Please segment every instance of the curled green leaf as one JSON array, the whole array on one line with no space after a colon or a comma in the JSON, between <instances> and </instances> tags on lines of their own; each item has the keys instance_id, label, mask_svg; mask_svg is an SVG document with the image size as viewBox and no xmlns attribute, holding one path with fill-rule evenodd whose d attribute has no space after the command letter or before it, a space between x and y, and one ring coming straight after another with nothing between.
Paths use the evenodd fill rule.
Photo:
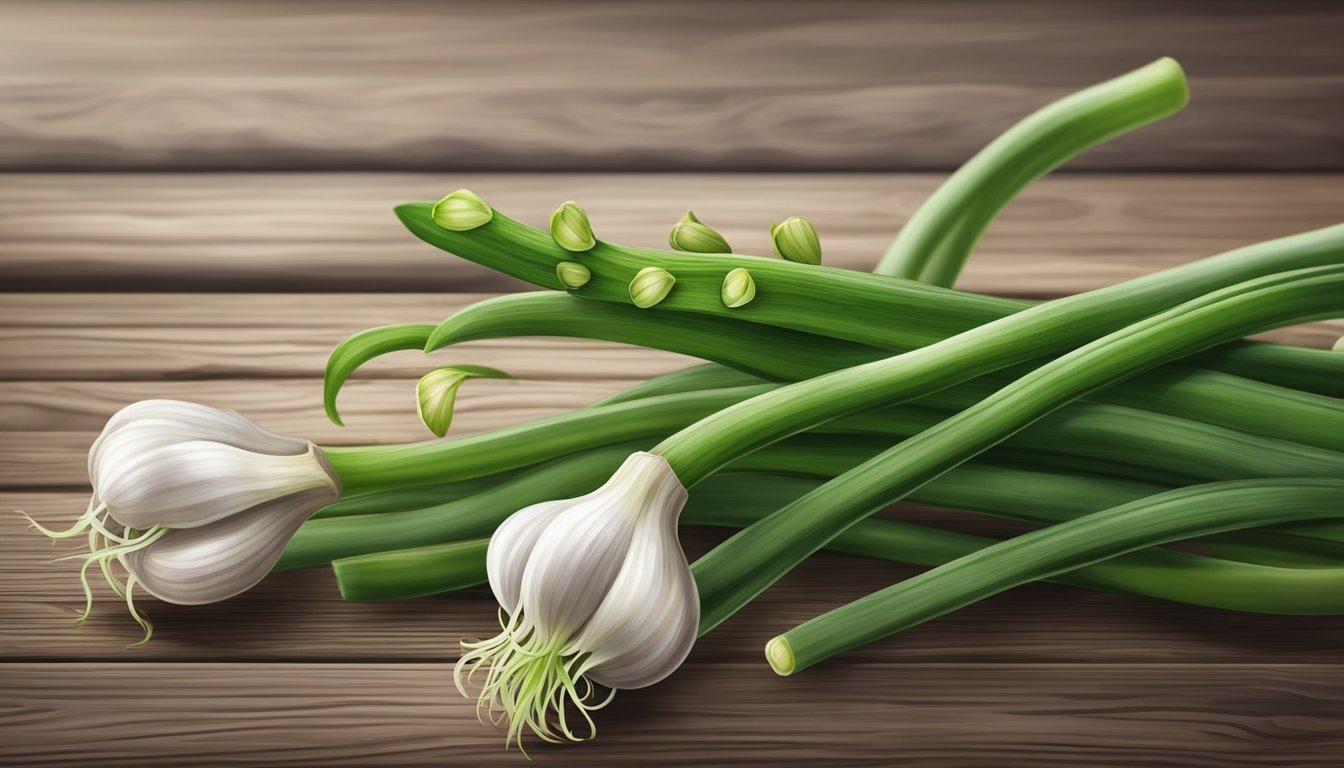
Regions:
<instances>
[{"instance_id":1,"label":"curled green leaf","mask_svg":"<svg viewBox=\"0 0 1344 768\"><path fill-rule=\"evenodd\" d=\"M435 327L431 324L403 324L374 328L356 333L336 346L330 355L325 369L323 387L323 401L326 414L333 423L344 427L336 406L337 395L350 375L366 362L387 353L400 350L423 349Z\"/></svg>"},{"instance_id":2,"label":"curled green leaf","mask_svg":"<svg viewBox=\"0 0 1344 768\"><path fill-rule=\"evenodd\" d=\"M455 366L436 369L424 375L417 384L417 411L422 422L438 437L443 437L448 430L452 420L456 394L462 383L472 378L512 378L508 373L483 366L461 364Z\"/></svg>"}]
</instances>

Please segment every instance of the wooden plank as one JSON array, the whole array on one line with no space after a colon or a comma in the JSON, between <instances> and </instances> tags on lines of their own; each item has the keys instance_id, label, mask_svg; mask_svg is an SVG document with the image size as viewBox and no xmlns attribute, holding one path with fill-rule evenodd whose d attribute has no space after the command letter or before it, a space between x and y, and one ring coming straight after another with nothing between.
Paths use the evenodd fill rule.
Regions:
<instances>
[{"instance_id":1,"label":"wooden plank","mask_svg":"<svg viewBox=\"0 0 1344 768\"><path fill-rule=\"evenodd\" d=\"M5 290L355 292L400 291L513 291L523 284L425 245L404 231L390 208L407 200L434 199L455 188L472 187L508 214L543 228L556 204L568 198L583 201L602 238L633 245L666 247L666 232L688 207L721 231L740 252L770 254L769 221L802 212L820 229L828 265L869 270L902 224L943 178L927 174L240 174L15 174L0 183L0 262ZM980 245L961 285L968 290L1035 297L1065 294L1093 288L1237 247L1337 223L1337 200L1344 198L1344 175L1138 175L1061 175L1038 181L1004 211Z\"/></svg>"},{"instance_id":2,"label":"wooden plank","mask_svg":"<svg viewBox=\"0 0 1344 768\"><path fill-rule=\"evenodd\" d=\"M532 757L548 765L889 765L907 762L927 768L1018 765L1049 766L1336 766L1344 744L1344 667L1262 665L1217 667L1085 665L1003 666L961 665L837 665L792 679L776 678L763 665L691 664L654 688L619 693L614 705L599 713L597 741L582 745L532 747ZM308 766L517 765L521 755L503 749L501 733L477 723L471 703L455 694L447 665L11 664L0 667L10 703L0 726L8 757L25 765L98 766L294 765Z\"/></svg>"},{"instance_id":3,"label":"wooden plank","mask_svg":"<svg viewBox=\"0 0 1344 768\"><path fill-rule=\"evenodd\" d=\"M0 301L0 381L88 380L93 381L151 381L247 378L319 378L332 348L351 334L370 327L407 322L432 322L488 295L374 294L7 294ZM518 377L551 380L617 379L632 382L687 367L694 359L660 351L596 341L552 338L510 338L471 342L426 355L414 351L401 351L373 361L358 373L360 378L413 378L434 366L466 362L498 367ZM1327 348L1344 333L1344 321L1334 320L1276 330L1262 337L1287 343Z\"/></svg>"},{"instance_id":4,"label":"wooden plank","mask_svg":"<svg viewBox=\"0 0 1344 768\"><path fill-rule=\"evenodd\" d=\"M140 633L111 592L99 586L93 617L81 627L72 625L72 611L83 604L74 564L51 559L79 549L73 542L54 545L12 520L0 526L0 609L7 619L0 627L0 659L142 661L161 660L267 661L288 660L433 661L455 658L458 639L490 633L496 626L496 604L486 588L403 602L353 603L341 601L327 568L276 574L240 597L208 607L169 606L144 596L137 604L156 622L153 640L145 647L125 648ZM1344 650L1338 642L1339 617L1267 617L1213 610L1050 585L1032 585L966 608L893 638L847 654L847 660L907 664L937 662L1015 663L1160 662L1210 663L1344 663ZM830 608L912 575L917 569L859 558L820 553L698 643L691 657L694 662L757 662L766 639ZM10 492L0 494L0 512L20 507L48 525L67 523L86 506L86 495L76 493ZM992 536L1009 536L1023 526L918 505L900 505L887 515ZM682 536L692 559L723 538L721 530L690 528Z\"/></svg>"},{"instance_id":5,"label":"wooden plank","mask_svg":"<svg viewBox=\"0 0 1344 768\"><path fill-rule=\"evenodd\" d=\"M226 378L319 378L332 348L348 336L366 328L397 323L435 322L460 308L490 296L469 294L253 294L8 294L0 302L0 380L64 379L142 381ZM633 382L681 368L694 361L681 355L590 340L512 338L468 343L427 356L410 350L373 361L357 375L362 378L416 378L435 366L469 362L500 368L518 377L553 380L620 379Z\"/></svg>"},{"instance_id":6,"label":"wooden plank","mask_svg":"<svg viewBox=\"0 0 1344 768\"><path fill-rule=\"evenodd\" d=\"M1178 56L1188 69L1195 99L1186 114L1088 154L1078 168L1297 169L1344 168L1340 105L1344 102L1344 62L1336 53L1344 16L1337 4L1228 2L1215 9L1150 0L1061 5L1043 0L1001 5L980 1L891 3L860 1L743 3L582 0L543 10L520 0L490 3L356 2L173 3L156 0L49 2L6 2L0 21L0 167L36 169L392 169L801 169L898 170L954 167L1015 120L1050 100L1168 54Z\"/></svg>"}]
</instances>

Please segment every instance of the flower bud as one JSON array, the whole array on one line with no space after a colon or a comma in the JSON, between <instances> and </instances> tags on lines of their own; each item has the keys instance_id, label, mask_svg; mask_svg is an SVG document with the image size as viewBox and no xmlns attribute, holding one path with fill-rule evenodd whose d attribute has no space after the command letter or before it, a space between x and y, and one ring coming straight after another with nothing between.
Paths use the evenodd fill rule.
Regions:
<instances>
[{"instance_id":1,"label":"flower bud","mask_svg":"<svg viewBox=\"0 0 1344 768\"><path fill-rule=\"evenodd\" d=\"M731 247L719 232L700 222L692 211L688 211L678 224L672 230L669 236L669 243L672 248L680 251L711 254L716 253L731 253Z\"/></svg>"},{"instance_id":2,"label":"flower bud","mask_svg":"<svg viewBox=\"0 0 1344 768\"><path fill-rule=\"evenodd\" d=\"M647 267L640 270L629 284L629 295L632 302L638 308L650 308L661 302L670 292L676 281L675 277L667 271L657 267Z\"/></svg>"},{"instance_id":3,"label":"flower bud","mask_svg":"<svg viewBox=\"0 0 1344 768\"><path fill-rule=\"evenodd\" d=\"M776 254L785 260L813 265L821 264L821 249L817 233L812 224L802 217L794 216L772 226L771 236Z\"/></svg>"},{"instance_id":4,"label":"flower bud","mask_svg":"<svg viewBox=\"0 0 1344 768\"><path fill-rule=\"evenodd\" d=\"M593 231L586 213L580 205L573 201L566 201L552 215L550 221L550 231L555 242L565 249L572 252L582 252L592 249L596 243Z\"/></svg>"},{"instance_id":5,"label":"flower bud","mask_svg":"<svg viewBox=\"0 0 1344 768\"><path fill-rule=\"evenodd\" d=\"M464 643L465 651L455 670L455 680L464 694L473 672L482 665L489 667L480 702L481 708L502 709L510 719L509 739L518 738L525 727L547 740L580 739L564 722L563 709L573 704L593 729L588 712L605 702L593 703L586 694L593 682L615 689L643 687L657 682L676 670L688 655L698 632L699 601L694 580L677 537L677 521L688 494L664 459L652 453L634 453L597 491L575 499L544 502L516 512L492 536L487 554L487 569L492 590L509 617L500 636L480 643Z\"/></svg>"},{"instance_id":6,"label":"flower bud","mask_svg":"<svg viewBox=\"0 0 1344 768\"><path fill-rule=\"evenodd\" d=\"M493 209L479 196L468 189L459 189L440 199L431 209L431 216L435 223L446 229L457 231L465 231L477 228L489 222L493 216Z\"/></svg>"},{"instance_id":7,"label":"flower bud","mask_svg":"<svg viewBox=\"0 0 1344 768\"><path fill-rule=\"evenodd\" d=\"M417 411L422 422L438 437L444 437L452 421L456 394L462 383L471 378L511 378L508 373L484 366L460 365L437 369L424 375L417 384Z\"/></svg>"},{"instance_id":8,"label":"flower bud","mask_svg":"<svg viewBox=\"0 0 1344 768\"><path fill-rule=\"evenodd\" d=\"M566 289L577 289L588 283L591 278L591 271L584 265L577 262L566 261L557 264L556 271L557 278Z\"/></svg>"},{"instance_id":9,"label":"flower bud","mask_svg":"<svg viewBox=\"0 0 1344 768\"><path fill-rule=\"evenodd\" d=\"M1332 351L1344 351L1344 337L1342 337L1336 341L1332 347Z\"/></svg>"},{"instance_id":10,"label":"flower bud","mask_svg":"<svg viewBox=\"0 0 1344 768\"><path fill-rule=\"evenodd\" d=\"M743 268L736 268L727 273L721 286L721 299L726 307L735 308L745 305L754 299L756 292L754 281L749 271Z\"/></svg>"}]
</instances>

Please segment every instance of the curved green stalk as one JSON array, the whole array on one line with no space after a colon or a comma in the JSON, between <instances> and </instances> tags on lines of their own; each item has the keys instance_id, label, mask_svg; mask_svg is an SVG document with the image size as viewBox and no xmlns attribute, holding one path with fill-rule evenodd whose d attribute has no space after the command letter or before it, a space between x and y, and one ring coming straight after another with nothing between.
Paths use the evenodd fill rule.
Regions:
<instances>
[{"instance_id":1,"label":"curved green stalk","mask_svg":"<svg viewBox=\"0 0 1344 768\"><path fill-rule=\"evenodd\" d=\"M344 425L336 406L336 397L345 381L359 367L370 360L390 352L423 348L424 342L435 326L416 324L402 324L369 329L355 334L344 341L335 348L329 357L324 376L323 404L328 418L337 425Z\"/></svg>"},{"instance_id":2,"label":"curved green stalk","mask_svg":"<svg viewBox=\"0 0 1344 768\"><path fill-rule=\"evenodd\" d=\"M1186 82L1180 66L1174 59L1164 58L1126 74L1075 93L1042 108L1005 131L947 179L907 222L873 272L946 286L953 285L975 245L998 212L1028 184L1093 145L1178 112L1188 101Z\"/></svg>"},{"instance_id":3,"label":"curved green stalk","mask_svg":"<svg viewBox=\"0 0 1344 768\"><path fill-rule=\"evenodd\" d=\"M766 647L766 657L777 673L787 676L843 651L874 641L1008 589L1142 549L1202 535L1287 522L1339 516L1344 508L1344 478L1240 481L1182 488L1002 541L825 613L771 640ZM1320 571L1302 570L1308 581L1329 583L1339 569L1329 569L1323 580ZM1227 593L1223 599L1233 602L1245 594ZM1214 585L1223 592L1235 585L1219 582ZM1289 603L1296 603L1301 597L1284 596Z\"/></svg>"},{"instance_id":4,"label":"curved green stalk","mask_svg":"<svg viewBox=\"0 0 1344 768\"><path fill-rule=\"evenodd\" d=\"M1234 275L1255 274L1270 264L1310 262L1344 257L1344 226L1326 237L1328 230L1264 244L1117 285L1049 302L902 355L839 371L765 393L754 400L723 410L664 441L654 452L661 453L688 487L740 454L839 417L930 394L977 377L1081 344L1145 315L1160 298L1183 294L1179 286L1205 285ZM1264 284L1253 279L1208 295L1214 297L1232 296ZM1210 344L1191 344L1185 354L1214 346ZM1126 376L1103 382L1085 392L1112 385ZM1209 297L1189 301L1191 310ZM1048 370L1067 355L1036 370ZM1153 368L1155 364L1142 366L1128 375ZM1168 362L1179 357L1173 354L1158 362ZM1259 280L1277 280L1272 273Z\"/></svg>"},{"instance_id":5,"label":"curved green stalk","mask_svg":"<svg viewBox=\"0 0 1344 768\"><path fill-rule=\"evenodd\" d=\"M594 407L618 404L650 397L696 391L752 386L764 383L759 377L714 363L706 363L657 377L631 387L594 403Z\"/></svg>"},{"instance_id":6,"label":"curved green stalk","mask_svg":"<svg viewBox=\"0 0 1344 768\"><path fill-rule=\"evenodd\" d=\"M610 340L692 355L774 380L797 381L888 356L873 347L831 342L816 336L771 328L767 334L757 330L765 327L686 313L649 313L620 305L583 301L557 293L528 293L487 300L461 310L440 323L427 347L480 339L522 335L559 335ZM1166 366L1129 379L1090 397L1095 401L1125 404L1202 421L1247 432L1344 451L1344 401L1210 371ZM960 406L967 405L1036 366L995 372L936 395ZM1319 383L1333 391L1344 381L1344 355L1337 355L1336 367ZM705 370L706 383L744 385L750 382L720 371ZM822 343L801 343L794 337L818 340ZM629 398L620 394L608 403Z\"/></svg>"},{"instance_id":7,"label":"curved green stalk","mask_svg":"<svg viewBox=\"0 0 1344 768\"><path fill-rule=\"evenodd\" d=\"M372 494L365 506L374 506L381 495L406 500L407 506L386 513L317 518L306 522L289 544L276 569L281 570L317 564L348 556L486 536L519 507L564 495L577 496L600 484L632 450L647 448L647 443L622 443L567 456L517 474L465 497L454 483L435 504L434 496L443 485ZM910 500L1045 525L1155 494L1169 487L1120 477L1073 474L1058 470L1065 453L1032 455L1013 453L1007 444L983 457L996 463L1016 458L1029 465L1025 468L978 462L964 464L912 492ZM733 474L761 472L833 479L891 446L893 435L878 436L817 434L795 437L744 457L727 469ZM1316 548L1313 560L1344 561L1344 529L1324 524L1300 539L1282 539L1295 531L1286 529L1278 539L1256 533L1237 543L1239 557L1301 562L1301 550ZM1222 477L1245 460L1235 449L1210 445L1200 477ZM1097 437L1081 436L1068 452L1106 456L1108 443L1103 432ZM1290 456L1277 464L1269 456L1257 473L1300 475ZM941 417L933 413L903 426L894 422L890 428L914 434ZM1161 446L1153 448L1154 464L1161 465L1164 454Z\"/></svg>"},{"instance_id":8,"label":"curved green stalk","mask_svg":"<svg viewBox=\"0 0 1344 768\"><path fill-rule=\"evenodd\" d=\"M1049 578L1053 581L1091 589L1137 595L1222 609L1275 614L1344 614L1344 567L1284 568L1209 558L1166 549L1136 551ZM337 559L332 564L343 599L352 600L396 600L441 593L486 583L485 556L487 537ZM826 544L828 550L916 565L940 565L996 544L997 540L887 519L864 519ZM701 484L688 499L680 524L743 528L817 487L821 481L799 478L759 475L718 475Z\"/></svg>"},{"instance_id":9,"label":"curved green stalk","mask_svg":"<svg viewBox=\"0 0 1344 768\"><path fill-rule=\"evenodd\" d=\"M657 438L728 405L769 389L770 385L665 395L594 409L585 409L456 440L352 447L323 447L324 455L341 478L345 494L354 495L375 490L461 480L523 467L577 450L647 438Z\"/></svg>"},{"instance_id":10,"label":"curved green stalk","mask_svg":"<svg viewBox=\"0 0 1344 768\"><path fill-rule=\"evenodd\" d=\"M1344 224L1247 247L1043 305L964 293L901 279L751 256L684 254L598 242L590 252L572 253L555 244L549 234L495 213L490 222L469 231L450 231L434 224L429 202L399 205L395 212L412 233L434 246L548 289L562 289L553 268L560 261L580 260L590 269L592 280L570 293L578 297L630 305L628 284L641 269L653 266L674 274L677 284L663 302L643 312L684 310L806 332L898 351L917 348L1010 315L1049 306L1052 319L1068 313L1074 321L1051 335L1076 329L1070 340L1075 344L1173 305L1223 287L1274 272L1331 264L1344 247ZM718 293L726 273L738 268L749 269L755 281L758 295L750 304L736 309L724 306ZM1071 347L1064 343L1055 350L1040 350L1039 357Z\"/></svg>"},{"instance_id":11,"label":"curved green stalk","mask_svg":"<svg viewBox=\"0 0 1344 768\"><path fill-rule=\"evenodd\" d=\"M1035 452L1058 465L1078 458L1100 463L1099 475L1148 478L1174 483L1243 477L1344 474L1344 453L1239 432L1172 416L1123 407L1093 403L1075 403L1010 439L1006 445L1027 457ZM571 413L455 441L322 449L351 495L388 487L440 484L506 472L578 450L641 439L652 442L716 409L742 402L778 386L764 385L665 395ZM888 408L821 426L820 432L875 435L882 447L935 425L955 409L975 403L983 394L972 393ZM338 504L318 516L351 514ZM803 466L812 460L804 455L799 459Z\"/></svg>"},{"instance_id":12,"label":"curved green stalk","mask_svg":"<svg viewBox=\"0 0 1344 768\"><path fill-rule=\"evenodd\" d=\"M1281 325L1325 318L1344 311L1344 265L1301 270L1258 278L1199 298L1112 333L1052 361L934 427L915 435L729 539L694 564L701 593L703 629L716 625L839 532L871 513L989 448L1077 398L1139 372L1221 342ZM911 358L948 344L953 348L931 359L973 365L967 353L993 353L954 341L882 362L785 387L721 412L681 435L693 438L675 442L677 462L664 454L687 486L703 477L704 468L734 454L724 443L749 451L801 422L808 428L817 422L816 408L830 409L822 417L850 407L863 408L901 396L901 386L947 375L936 365L919 374L923 360ZM710 452L710 463L702 463L694 450Z\"/></svg>"}]
</instances>

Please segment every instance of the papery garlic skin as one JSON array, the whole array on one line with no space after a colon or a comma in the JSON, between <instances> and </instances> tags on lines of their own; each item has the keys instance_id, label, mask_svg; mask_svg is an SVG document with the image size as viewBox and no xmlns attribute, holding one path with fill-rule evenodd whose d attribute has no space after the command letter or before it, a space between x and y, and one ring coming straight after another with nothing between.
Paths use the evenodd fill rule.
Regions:
<instances>
[{"instance_id":1,"label":"papery garlic skin","mask_svg":"<svg viewBox=\"0 0 1344 768\"><path fill-rule=\"evenodd\" d=\"M162 601L182 605L198 605L218 602L238 595L256 585L270 572L301 525L318 509L332 501L330 494L322 490L310 490L265 503L248 511L204 526L173 530L148 546L120 556L119 561L145 591Z\"/></svg>"},{"instance_id":2,"label":"papery garlic skin","mask_svg":"<svg viewBox=\"0 0 1344 768\"><path fill-rule=\"evenodd\" d=\"M53 539L87 534L89 553L74 556L84 561L80 574L86 597L85 619L93 603L86 572L96 562L115 593L125 598L133 617L149 632L149 626L133 607L132 594L138 584L166 603L197 604L229 598L253 586L270 570L299 526L318 509L341 498L341 483L319 448L308 441L273 434L235 412L175 400L149 400L132 404L113 415L90 449L88 467L94 494L87 510L69 530L55 533L33 522L33 526ZM120 563L127 572L124 584L109 568L110 562Z\"/></svg>"},{"instance_id":3,"label":"papery garlic skin","mask_svg":"<svg viewBox=\"0 0 1344 768\"><path fill-rule=\"evenodd\" d=\"M478 643L464 643L465 652L455 672L460 689L482 665L489 668L480 697L481 707L493 714L500 710L509 721L509 739L518 738L526 727L545 741L581 740L560 716L566 701L578 709L593 732L589 711L605 704L590 701L593 682L615 689L644 687L662 679L680 667L695 642L699 619L699 600L691 572L677 536L677 523L688 494L663 457L643 452L632 454L603 487L576 499L543 502L518 511L494 532L487 554L487 569L492 590L510 617L500 636Z\"/></svg>"}]
</instances>

